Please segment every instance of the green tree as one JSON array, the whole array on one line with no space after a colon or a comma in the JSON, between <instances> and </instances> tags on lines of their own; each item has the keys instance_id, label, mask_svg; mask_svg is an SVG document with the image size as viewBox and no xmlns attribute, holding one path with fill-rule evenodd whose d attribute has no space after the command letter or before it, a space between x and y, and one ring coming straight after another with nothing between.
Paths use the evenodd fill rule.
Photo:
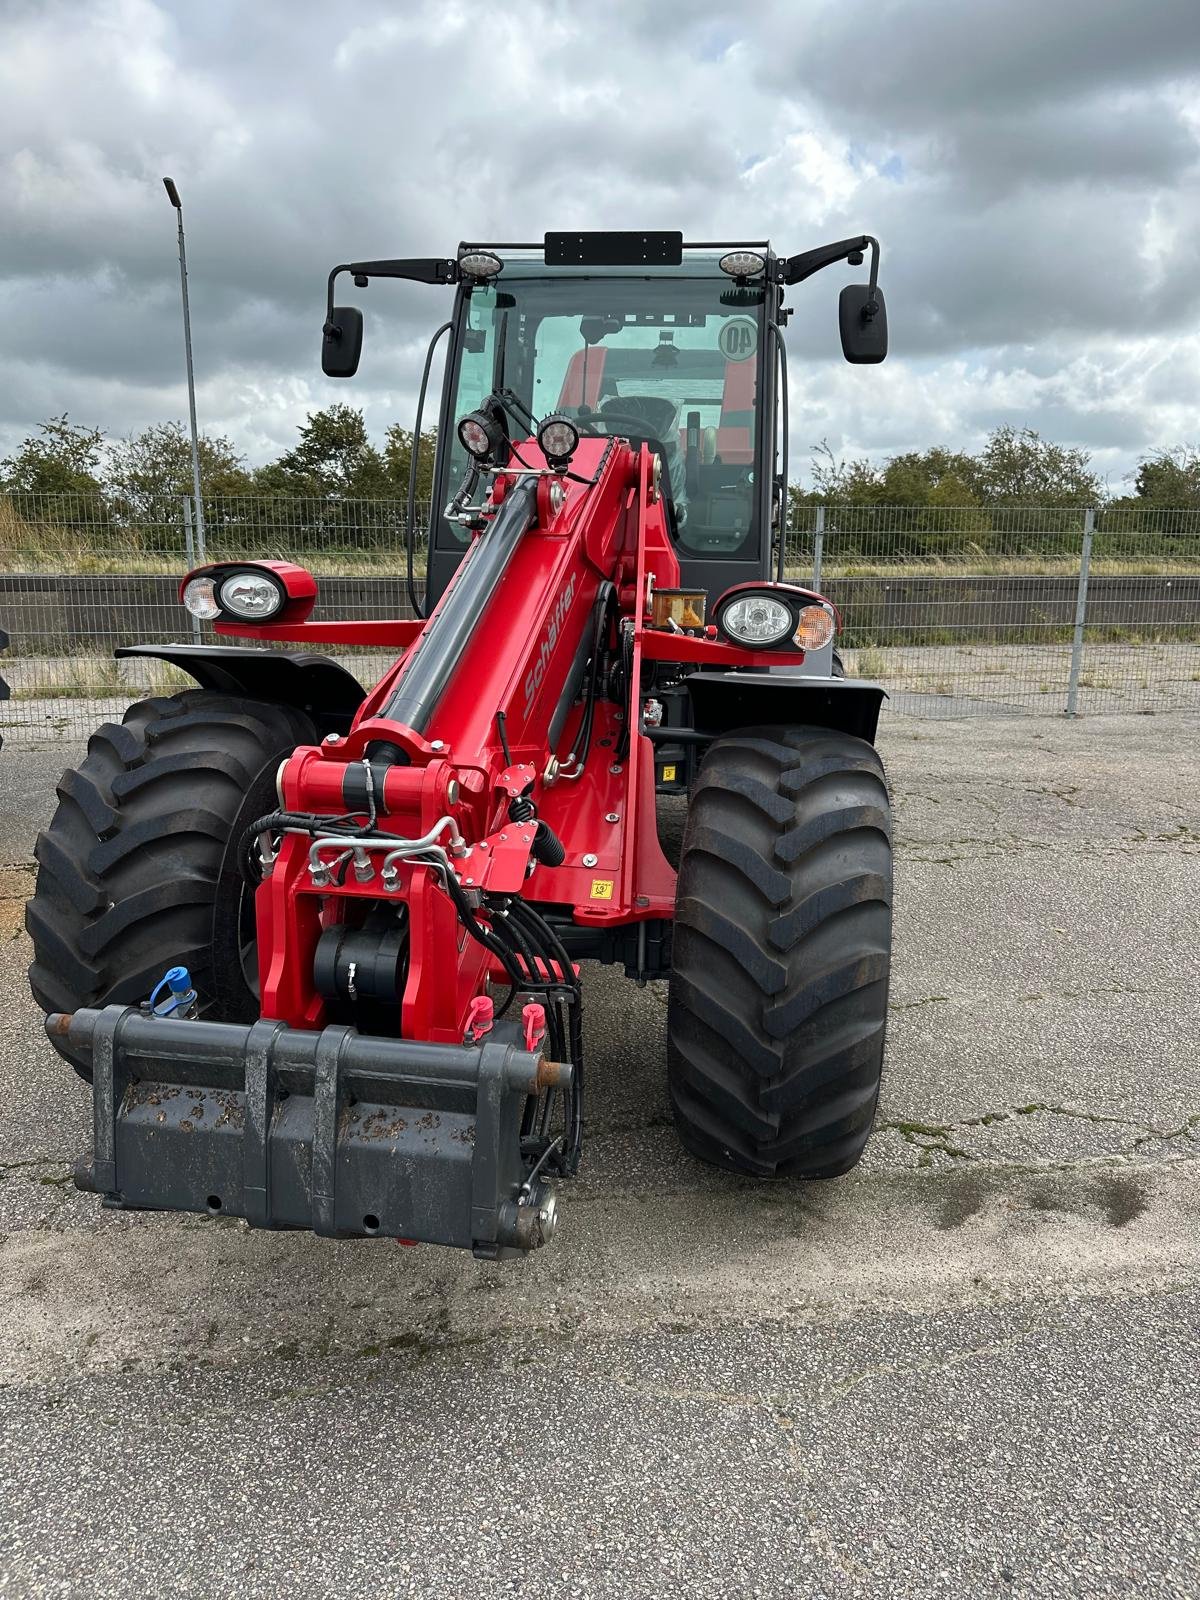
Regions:
<instances>
[{"instance_id":1,"label":"green tree","mask_svg":"<svg viewBox=\"0 0 1200 1600\"><path fill-rule=\"evenodd\" d=\"M1153 534L1157 541L1178 538L1178 545L1156 542L1155 554L1161 557L1174 556L1193 561L1197 535L1200 531L1200 450L1190 446L1160 449L1141 458L1132 478L1134 493L1115 499L1106 509L1103 524L1104 553L1131 555L1144 552L1144 535ZM1128 546L1120 542L1122 534L1129 537Z\"/></svg>"},{"instance_id":2,"label":"green tree","mask_svg":"<svg viewBox=\"0 0 1200 1600\"><path fill-rule=\"evenodd\" d=\"M865 458L850 460L836 457L827 440L811 447L811 465L812 489L806 500L812 504L879 504L881 489L881 471Z\"/></svg>"},{"instance_id":3,"label":"green tree","mask_svg":"<svg viewBox=\"0 0 1200 1600\"><path fill-rule=\"evenodd\" d=\"M310 414L300 429L298 444L255 474L255 486L268 492L315 498L369 498L393 495L395 489L381 454L369 441L362 411L341 403Z\"/></svg>"},{"instance_id":4,"label":"green tree","mask_svg":"<svg viewBox=\"0 0 1200 1600\"><path fill-rule=\"evenodd\" d=\"M1174 449L1163 449L1141 458L1133 478L1136 503L1146 507L1177 509L1200 509L1200 451L1194 447L1181 446ZM1124 497L1118 504L1135 503Z\"/></svg>"},{"instance_id":5,"label":"green tree","mask_svg":"<svg viewBox=\"0 0 1200 1600\"><path fill-rule=\"evenodd\" d=\"M1090 468L1090 453L1080 448L1060 445L1044 439L1036 430L1005 425L994 430L977 460L976 488L981 500L994 505L1079 506L1099 503L1104 497L1104 486L1099 476Z\"/></svg>"},{"instance_id":6,"label":"green tree","mask_svg":"<svg viewBox=\"0 0 1200 1600\"><path fill-rule=\"evenodd\" d=\"M179 421L155 424L112 445L103 479L115 514L125 521L148 521L178 514L172 502L193 492L193 470L190 438ZM199 440L202 489L206 502L251 493L255 484L241 456L227 437L202 435Z\"/></svg>"},{"instance_id":7,"label":"green tree","mask_svg":"<svg viewBox=\"0 0 1200 1600\"><path fill-rule=\"evenodd\" d=\"M99 504L103 498L101 474L105 434L103 429L70 424L67 413L39 423L37 433L28 436L14 455L0 462L0 484L11 494L66 497L76 504Z\"/></svg>"},{"instance_id":8,"label":"green tree","mask_svg":"<svg viewBox=\"0 0 1200 1600\"><path fill-rule=\"evenodd\" d=\"M413 446L413 431L393 423L386 431L383 456L387 474L392 486L391 493L401 498L407 498ZM416 500L419 505L427 505L433 493L433 474L437 436L436 428L421 432L418 448L416 484Z\"/></svg>"},{"instance_id":9,"label":"green tree","mask_svg":"<svg viewBox=\"0 0 1200 1600\"><path fill-rule=\"evenodd\" d=\"M979 499L974 486L978 478L978 464L970 455L936 446L922 451L911 451L889 458L883 470L880 483L883 503L896 506L929 506L952 507L977 505Z\"/></svg>"}]
</instances>

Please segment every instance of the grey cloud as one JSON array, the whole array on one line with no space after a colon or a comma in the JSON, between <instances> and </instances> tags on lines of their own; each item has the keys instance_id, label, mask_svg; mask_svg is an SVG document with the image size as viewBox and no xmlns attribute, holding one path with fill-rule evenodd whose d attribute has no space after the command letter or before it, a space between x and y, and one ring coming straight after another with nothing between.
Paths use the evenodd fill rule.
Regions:
<instances>
[{"instance_id":1,"label":"grey cloud","mask_svg":"<svg viewBox=\"0 0 1200 1600\"><path fill-rule=\"evenodd\" d=\"M778 43L763 59L764 74L781 93L819 84L822 101L838 105L863 124L897 129L938 128L959 117L976 117L985 111L1002 114L1108 90L1133 91L1188 76L1200 56L1200 9L1190 0L1004 0L924 0L923 4L882 3L869 10L841 5L794 6L783 0L761 22Z\"/></svg>"},{"instance_id":2,"label":"grey cloud","mask_svg":"<svg viewBox=\"0 0 1200 1600\"><path fill-rule=\"evenodd\" d=\"M1173 0L979 4L926 0L856 9L828 0L740 9L706 0L579 9L535 3L514 11L362 0L348 13L309 0L154 4L152 0L10 2L0 14L0 244L0 454L48 412L69 409L118 433L183 411L173 220L159 181L170 170L184 193L202 415L260 456L287 439L306 411L335 397L363 405L374 429L409 413L426 339L449 305L445 291L377 282L362 294L368 341L359 380L336 389L319 377L317 347L327 268L340 258L451 251L459 237L538 237L547 226L683 226L691 235L768 234L789 251L864 228L882 237L894 358L872 378L846 372L836 354L837 270L797 289L790 337L799 383L796 450L812 418L877 452L978 436L992 387L1030 375L1025 422L1083 429L1078 441L1134 455L1172 426L1200 371L1193 330L1200 307L1200 219L1194 207L1196 90L1200 9ZM1148 374L1111 412L1080 410L1052 385L1086 357L1111 381L1132 341Z\"/></svg>"}]
</instances>

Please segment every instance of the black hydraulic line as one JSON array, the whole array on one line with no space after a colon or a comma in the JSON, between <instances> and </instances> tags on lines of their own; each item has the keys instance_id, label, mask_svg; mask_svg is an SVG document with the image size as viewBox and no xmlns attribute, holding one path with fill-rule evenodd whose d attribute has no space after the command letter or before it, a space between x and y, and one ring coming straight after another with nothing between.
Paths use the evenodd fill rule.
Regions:
<instances>
[{"instance_id":1,"label":"black hydraulic line","mask_svg":"<svg viewBox=\"0 0 1200 1600\"><path fill-rule=\"evenodd\" d=\"M537 512L537 479L529 478L510 491L465 556L450 588L444 594L440 608L424 630L407 668L379 716L405 725L420 733L424 732L444 691L503 576L522 535L535 523Z\"/></svg>"},{"instance_id":2,"label":"black hydraulic line","mask_svg":"<svg viewBox=\"0 0 1200 1600\"><path fill-rule=\"evenodd\" d=\"M502 751L507 766L512 766L512 757L507 737L506 726L506 712L501 709L494 714Z\"/></svg>"},{"instance_id":3,"label":"black hydraulic line","mask_svg":"<svg viewBox=\"0 0 1200 1600\"><path fill-rule=\"evenodd\" d=\"M520 897L513 897L508 906L510 915L522 919L525 925L544 948L550 951L553 959L561 969L562 986L578 992L581 986L572 964L559 937L552 927L528 901Z\"/></svg>"},{"instance_id":4,"label":"black hydraulic line","mask_svg":"<svg viewBox=\"0 0 1200 1600\"><path fill-rule=\"evenodd\" d=\"M571 1176L577 1169L584 1135L584 1074L581 987L561 940L553 928L528 901L516 897L510 904L510 915L515 908L518 916L525 919L528 926L535 929L558 963L565 986L569 987L572 997L568 1005L568 1022L570 1041L568 1056L573 1069L571 1086L567 1097L568 1135L562 1163L564 1172Z\"/></svg>"},{"instance_id":5,"label":"black hydraulic line","mask_svg":"<svg viewBox=\"0 0 1200 1600\"><path fill-rule=\"evenodd\" d=\"M659 726L661 727L646 727L641 730L643 736L648 738L652 743L699 745L711 743L715 735L693 729Z\"/></svg>"},{"instance_id":6,"label":"black hydraulic line","mask_svg":"<svg viewBox=\"0 0 1200 1600\"><path fill-rule=\"evenodd\" d=\"M633 638L631 630L621 629L621 647L623 687L629 701L616 748L613 753L617 762L623 762L628 755L632 730L637 712L636 708L640 705L641 685L633 683Z\"/></svg>"},{"instance_id":7,"label":"black hydraulic line","mask_svg":"<svg viewBox=\"0 0 1200 1600\"><path fill-rule=\"evenodd\" d=\"M448 321L439 327L432 336L426 355L418 398L411 450L406 515L406 550L407 592L415 617L422 618L426 615L423 603L417 601L414 566L415 523L415 503L418 459L424 406L433 357L437 345L443 334L453 329L453 323ZM432 517L430 535L432 540Z\"/></svg>"},{"instance_id":8,"label":"black hydraulic line","mask_svg":"<svg viewBox=\"0 0 1200 1600\"><path fill-rule=\"evenodd\" d=\"M599 588L593 610L593 628L588 688L584 707L572 746L577 762L577 771L582 771L586 765L590 746L595 704L598 695L600 662L605 632L616 593L615 586L607 579Z\"/></svg>"},{"instance_id":9,"label":"black hydraulic line","mask_svg":"<svg viewBox=\"0 0 1200 1600\"><path fill-rule=\"evenodd\" d=\"M563 1003L551 993L556 986L553 982L528 984L527 989L544 994L547 1033L554 1059L581 1063L581 1026L577 1026L579 1011L579 984L553 931L525 901L515 896L505 906L506 915L496 920L521 951L531 971L536 974L538 959L544 963L548 979L552 979L553 963L559 963L564 983L571 986L571 1000L567 1002L565 1017ZM566 1099L567 1141L564 1157L565 1168L575 1169L582 1137L582 1102L573 1094ZM555 1095L552 1091L544 1099L539 1119L539 1133L544 1138L548 1132Z\"/></svg>"}]
</instances>

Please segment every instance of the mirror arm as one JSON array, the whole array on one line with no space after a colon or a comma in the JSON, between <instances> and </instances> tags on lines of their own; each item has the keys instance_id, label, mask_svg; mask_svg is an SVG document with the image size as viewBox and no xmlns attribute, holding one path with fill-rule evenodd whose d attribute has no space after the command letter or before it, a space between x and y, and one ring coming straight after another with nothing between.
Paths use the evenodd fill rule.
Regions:
<instances>
[{"instance_id":1,"label":"mirror arm","mask_svg":"<svg viewBox=\"0 0 1200 1600\"><path fill-rule=\"evenodd\" d=\"M870 284L872 295L871 305L874 305L874 293L877 282L879 258L879 243L871 236L862 235L817 248L786 258L782 262L782 282L789 285L802 281L828 266L854 255L860 256L868 246L872 253Z\"/></svg>"},{"instance_id":2,"label":"mirror arm","mask_svg":"<svg viewBox=\"0 0 1200 1600\"><path fill-rule=\"evenodd\" d=\"M353 263L341 270L349 270L356 278L385 277L437 284L453 284L459 281L460 273L457 261L443 258L411 258L368 261Z\"/></svg>"},{"instance_id":3,"label":"mirror arm","mask_svg":"<svg viewBox=\"0 0 1200 1600\"><path fill-rule=\"evenodd\" d=\"M415 258L395 260L382 260L339 264L330 271L327 284L327 313L325 332L328 337L337 337L338 333L332 326L335 283L339 273L350 273L359 287L365 287L370 277L387 277L439 284L450 284L459 282L460 275L457 262L440 258Z\"/></svg>"},{"instance_id":4,"label":"mirror arm","mask_svg":"<svg viewBox=\"0 0 1200 1600\"><path fill-rule=\"evenodd\" d=\"M340 330L333 325L334 293L336 279L339 274L350 270L349 265L343 264L335 267L329 272L327 283L327 313L323 331L325 337L333 339L340 338Z\"/></svg>"},{"instance_id":5,"label":"mirror arm","mask_svg":"<svg viewBox=\"0 0 1200 1600\"><path fill-rule=\"evenodd\" d=\"M878 277L880 253L880 248L877 240L870 236L864 236L871 247L871 262L869 280L869 298L864 309L864 320L871 321L878 312L878 302L876 296Z\"/></svg>"}]
</instances>

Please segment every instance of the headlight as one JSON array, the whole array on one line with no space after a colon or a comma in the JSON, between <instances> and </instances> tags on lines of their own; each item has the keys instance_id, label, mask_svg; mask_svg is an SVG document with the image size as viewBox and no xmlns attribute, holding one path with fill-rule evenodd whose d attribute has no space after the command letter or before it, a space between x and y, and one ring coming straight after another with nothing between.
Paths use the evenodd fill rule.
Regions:
<instances>
[{"instance_id":1,"label":"headlight","mask_svg":"<svg viewBox=\"0 0 1200 1600\"><path fill-rule=\"evenodd\" d=\"M202 620L214 620L219 614L221 609L216 595L214 579L207 577L196 577L187 582L183 592L183 604L191 615Z\"/></svg>"},{"instance_id":2,"label":"headlight","mask_svg":"<svg viewBox=\"0 0 1200 1600\"><path fill-rule=\"evenodd\" d=\"M579 442L579 433L573 422L565 416L553 415L543 420L537 430L538 444L547 460L552 466L565 465L571 458Z\"/></svg>"},{"instance_id":3,"label":"headlight","mask_svg":"<svg viewBox=\"0 0 1200 1600\"><path fill-rule=\"evenodd\" d=\"M242 619L259 621L269 617L280 609L284 598L283 590L271 579L260 573L244 572L233 574L222 582L217 593L220 609Z\"/></svg>"},{"instance_id":4,"label":"headlight","mask_svg":"<svg viewBox=\"0 0 1200 1600\"><path fill-rule=\"evenodd\" d=\"M796 645L807 652L818 651L831 642L835 631L834 617L825 607L817 604L809 604L800 610L793 640Z\"/></svg>"},{"instance_id":5,"label":"headlight","mask_svg":"<svg viewBox=\"0 0 1200 1600\"><path fill-rule=\"evenodd\" d=\"M794 627L792 610L783 602L764 594L749 594L736 599L723 608L718 619L720 628L733 639L748 646L769 647L785 638Z\"/></svg>"}]
</instances>

